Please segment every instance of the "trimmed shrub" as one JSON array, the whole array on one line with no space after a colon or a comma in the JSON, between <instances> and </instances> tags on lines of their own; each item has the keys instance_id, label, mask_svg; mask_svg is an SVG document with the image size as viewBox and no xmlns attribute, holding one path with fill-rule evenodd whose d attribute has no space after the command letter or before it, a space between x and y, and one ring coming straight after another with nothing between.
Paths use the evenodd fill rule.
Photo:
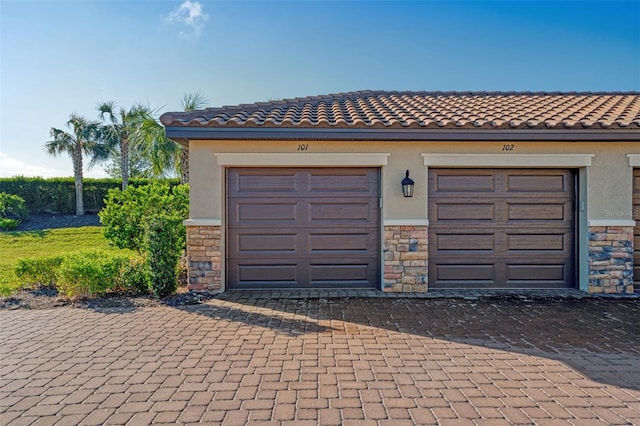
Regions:
<instances>
[{"instance_id":1,"label":"trimmed shrub","mask_svg":"<svg viewBox=\"0 0 640 426\"><path fill-rule=\"evenodd\" d=\"M16 275L26 284L33 285L54 285L61 294L70 298L87 297L113 292L129 291L145 294L149 294L149 274L145 260L141 257L131 258L127 255L97 250L82 250L59 256L19 259L15 271Z\"/></svg>"},{"instance_id":2,"label":"trimmed shrub","mask_svg":"<svg viewBox=\"0 0 640 426\"><path fill-rule=\"evenodd\" d=\"M56 287L60 293L70 298L94 296L121 287L122 280L120 271L128 264L128 257L120 255L111 255L105 252L92 250L75 252L65 255L57 273Z\"/></svg>"},{"instance_id":3,"label":"trimmed shrub","mask_svg":"<svg viewBox=\"0 0 640 426\"><path fill-rule=\"evenodd\" d=\"M18 259L15 271L16 276L28 284L34 285L35 284L50 286L56 283L57 270L62 262L63 258L62 256L51 256L49 257L42 257L34 258Z\"/></svg>"},{"instance_id":4,"label":"trimmed shrub","mask_svg":"<svg viewBox=\"0 0 640 426\"><path fill-rule=\"evenodd\" d=\"M33 178L23 177L14 177L12 178L0 178L0 191L21 196L25 201L27 210L31 213L52 213L75 214L75 185L74 178L52 178L46 179L38 177ZM109 190L121 187L121 179L97 179L85 178L83 182L84 203L86 212L99 212L104 206L104 200ZM154 181L150 179L143 179L133 178L129 180L129 186L143 186ZM166 184L174 186L179 184L179 179L165 179Z\"/></svg>"},{"instance_id":5,"label":"trimmed shrub","mask_svg":"<svg viewBox=\"0 0 640 426\"><path fill-rule=\"evenodd\" d=\"M0 192L0 229L13 230L24 220L29 216L25 205L25 200L21 197L3 192Z\"/></svg>"},{"instance_id":6,"label":"trimmed shrub","mask_svg":"<svg viewBox=\"0 0 640 426\"><path fill-rule=\"evenodd\" d=\"M147 263L143 257L137 257L130 259L129 265L126 265L123 275L123 286L128 290L136 293L147 294L151 292L150 285L150 272L147 266Z\"/></svg>"},{"instance_id":7,"label":"trimmed shrub","mask_svg":"<svg viewBox=\"0 0 640 426\"><path fill-rule=\"evenodd\" d=\"M145 226L152 217L160 214L164 216L174 224L173 231L179 247L184 250L186 242L186 231L182 221L188 217L188 185L171 186L157 182L150 185L135 187L130 186L124 191L118 189L109 191L105 201L106 207L98 214L104 227L104 236L119 248L128 248L142 253L144 243Z\"/></svg>"},{"instance_id":8,"label":"trimmed shrub","mask_svg":"<svg viewBox=\"0 0 640 426\"><path fill-rule=\"evenodd\" d=\"M178 264L182 250L182 241L176 230L181 223L181 219L174 216L161 215L157 215L150 218L145 225L144 242L144 249L147 255L148 268L150 275L150 287L153 294L158 297L164 297L174 292L177 288Z\"/></svg>"},{"instance_id":9,"label":"trimmed shrub","mask_svg":"<svg viewBox=\"0 0 640 426\"><path fill-rule=\"evenodd\" d=\"M5 230L14 230L19 226L20 222L19 220L15 219L4 218L0 217L0 229Z\"/></svg>"}]
</instances>

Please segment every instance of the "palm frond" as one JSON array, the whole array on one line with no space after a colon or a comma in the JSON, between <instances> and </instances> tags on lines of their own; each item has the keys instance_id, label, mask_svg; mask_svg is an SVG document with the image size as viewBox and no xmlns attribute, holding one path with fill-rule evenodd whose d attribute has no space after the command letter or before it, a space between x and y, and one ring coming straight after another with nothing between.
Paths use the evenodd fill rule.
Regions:
<instances>
[{"instance_id":1,"label":"palm frond","mask_svg":"<svg viewBox=\"0 0 640 426\"><path fill-rule=\"evenodd\" d=\"M105 121L106 116L113 125L117 124L116 115L116 105L114 101L108 101L97 104L96 108L99 112L99 116L100 120Z\"/></svg>"},{"instance_id":2,"label":"palm frond","mask_svg":"<svg viewBox=\"0 0 640 426\"><path fill-rule=\"evenodd\" d=\"M188 112L191 111L204 108L209 101L199 92L192 92L190 93L186 93L180 101L180 105L183 110Z\"/></svg>"},{"instance_id":3,"label":"palm frond","mask_svg":"<svg viewBox=\"0 0 640 426\"><path fill-rule=\"evenodd\" d=\"M74 142L73 136L60 129L55 128L51 128L50 133L52 140L46 142L44 146L44 150L49 154L53 156L57 156L63 153L68 152L68 153L73 152Z\"/></svg>"}]
</instances>

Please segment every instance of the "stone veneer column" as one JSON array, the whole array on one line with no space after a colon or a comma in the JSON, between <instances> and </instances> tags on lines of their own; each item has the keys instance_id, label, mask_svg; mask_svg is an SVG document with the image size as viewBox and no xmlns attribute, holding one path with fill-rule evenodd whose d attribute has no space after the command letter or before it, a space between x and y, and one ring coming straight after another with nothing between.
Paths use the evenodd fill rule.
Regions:
<instances>
[{"instance_id":1,"label":"stone veneer column","mask_svg":"<svg viewBox=\"0 0 640 426\"><path fill-rule=\"evenodd\" d=\"M206 290L213 292L222 292L221 271L221 230L220 226L187 226L187 248L188 270L188 289L198 291Z\"/></svg>"},{"instance_id":2,"label":"stone veneer column","mask_svg":"<svg viewBox=\"0 0 640 426\"><path fill-rule=\"evenodd\" d=\"M384 276L383 291L388 292L427 292L428 241L427 226L384 226Z\"/></svg>"},{"instance_id":3,"label":"stone veneer column","mask_svg":"<svg viewBox=\"0 0 640 426\"><path fill-rule=\"evenodd\" d=\"M589 243L588 247L589 259L589 274L588 293L633 293L633 252L634 228L629 226L612 226L600 227L589 227Z\"/></svg>"}]
</instances>

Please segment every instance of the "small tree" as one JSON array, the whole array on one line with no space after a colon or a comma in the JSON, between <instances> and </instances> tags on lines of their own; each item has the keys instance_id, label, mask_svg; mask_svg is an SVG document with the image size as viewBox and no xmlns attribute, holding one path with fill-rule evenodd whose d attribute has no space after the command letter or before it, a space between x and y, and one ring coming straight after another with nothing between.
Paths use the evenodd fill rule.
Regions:
<instances>
[{"instance_id":1,"label":"small tree","mask_svg":"<svg viewBox=\"0 0 640 426\"><path fill-rule=\"evenodd\" d=\"M83 156L88 155L92 157L90 166L96 162L104 158L101 142L101 135L98 122L89 120L73 113L66 125L71 129L71 134L56 128L51 128L50 133L52 140L45 143L44 148L46 152L54 156L66 153L72 158L75 182L76 204L76 216L84 215L83 190Z\"/></svg>"},{"instance_id":2,"label":"small tree","mask_svg":"<svg viewBox=\"0 0 640 426\"><path fill-rule=\"evenodd\" d=\"M122 108L118 108L114 101L108 101L98 105L99 116L103 123L100 129L104 139L109 148L111 153L117 153L120 157L120 166L122 181L122 190L126 189L128 185L130 160L129 157L132 144L138 144L137 134L139 136L139 129L143 122L151 117L152 113L150 108L140 104L135 105L128 110ZM118 149L113 150L114 146Z\"/></svg>"},{"instance_id":3,"label":"small tree","mask_svg":"<svg viewBox=\"0 0 640 426\"><path fill-rule=\"evenodd\" d=\"M138 187L129 187L125 190L111 190L105 201L106 207L98 214L104 226L104 233L107 238L120 248L129 248L144 254L152 292L159 297L163 297L175 291L177 284L177 272L178 262L186 244L186 231L182 221L188 217L188 186L181 185L171 188L167 185L156 182L150 185Z\"/></svg>"},{"instance_id":4,"label":"small tree","mask_svg":"<svg viewBox=\"0 0 640 426\"><path fill-rule=\"evenodd\" d=\"M105 200L105 208L98 213L104 228L104 236L119 248L126 248L142 252L144 247L144 241L145 225L151 217L163 214L178 221L175 231L179 236L180 247L184 249L186 242L186 231L181 221L188 218L188 187L184 185L179 185L172 188L167 184L155 182L150 185L136 187L131 186L124 190L113 189L109 191Z\"/></svg>"}]
</instances>

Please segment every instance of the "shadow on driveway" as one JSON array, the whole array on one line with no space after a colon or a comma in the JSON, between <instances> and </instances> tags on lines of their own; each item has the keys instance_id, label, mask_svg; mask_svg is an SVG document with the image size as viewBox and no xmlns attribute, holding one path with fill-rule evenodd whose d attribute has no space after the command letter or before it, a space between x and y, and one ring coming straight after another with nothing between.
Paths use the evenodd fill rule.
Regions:
<instances>
[{"instance_id":1,"label":"shadow on driveway","mask_svg":"<svg viewBox=\"0 0 640 426\"><path fill-rule=\"evenodd\" d=\"M326 298L280 299L245 297L239 293L225 296L225 300L215 299L203 305L175 307L181 310L219 320L236 321L258 327L266 327L292 336L310 333L334 333L342 331L355 335L375 334L375 328L476 346L526 354L561 361L595 381L640 391L640 299L548 298L489 297L472 300L457 298L427 299L393 298Z\"/></svg>"}]
</instances>

